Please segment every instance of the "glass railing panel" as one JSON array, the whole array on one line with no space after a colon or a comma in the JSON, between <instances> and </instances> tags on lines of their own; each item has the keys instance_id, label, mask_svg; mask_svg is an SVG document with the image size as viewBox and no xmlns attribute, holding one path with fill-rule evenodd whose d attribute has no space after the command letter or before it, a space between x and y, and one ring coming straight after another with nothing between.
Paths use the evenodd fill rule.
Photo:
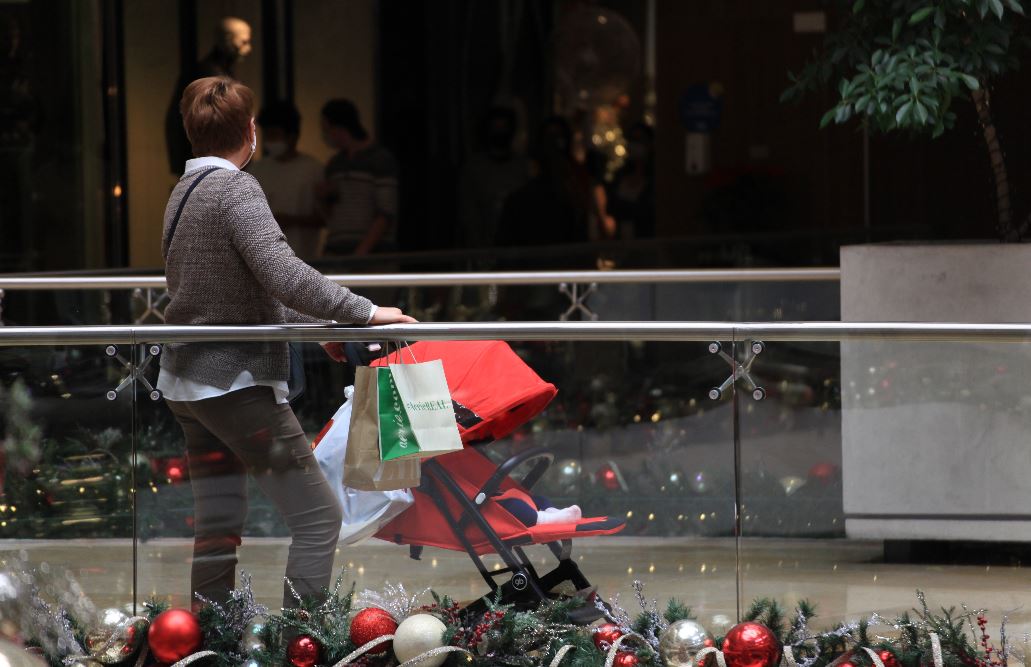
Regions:
<instances>
[{"instance_id":1,"label":"glass railing panel","mask_svg":"<svg viewBox=\"0 0 1031 667\"><path fill-rule=\"evenodd\" d=\"M878 614L889 619L920 606L916 591L923 591L932 611L956 607L957 618L968 610L989 609L990 634L995 638L1000 620L1008 616L1007 635L1022 638L1031 627L1030 594L1014 582L1023 580L1031 523L1023 490L1029 470L1025 444L1031 429L1025 378L1027 343L852 341L839 343L768 342L756 356L749 341L738 347L738 358L766 395L757 401L739 380L739 438L742 517L742 603L769 596L791 608L804 598L816 604L821 628ZM874 632L891 635L892 628L882 626Z\"/></svg>"},{"instance_id":2,"label":"glass railing panel","mask_svg":"<svg viewBox=\"0 0 1031 667\"><path fill-rule=\"evenodd\" d=\"M637 609L633 584L641 580L648 598L683 598L706 623L721 627L735 618L734 466L730 396L711 402L706 395L730 368L708 352L706 344L637 342L513 342L504 347L517 353L502 364L519 366L557 387L557 396L545 407L519 417L516 429L499 441L475 446L474 454L485 456L491 471L510 457L539 447L554 459L532 490L533 502L562 509L576 505L585 517L613 517L626 525L620 533L573 538L571 558L590 585L608 600L617 595L629 611ZM166 402L140 401L140 451L160 473L155 489L140 487L141 540L138 548L141 591L168 597L178 606L187 606L197 513L191 479L171 473L182 461L185 439ZM471 602L491 590L469 555L451 537L450 548L428 547L413 561L405 536L402 544L373 539L358 544L338 543L333 563L360 589L382 590L386 582L403 583L410 592L427 588ZM288 529L269 498L251 479L246 482L249 510L242 527L238 571L251 572L259 601L278 609L290 542ZM316 344L304 344L306 392L292 405L308 443L313 442L344 402L345 388L354 382L354 368L332 361ZM499 367L478 362L461 381L483 405L513 390L512 383L496 376ZM525 546L527 560L541 576L555 568L556 556L544 546ZM442 356L447 371L472 343L453 343ZM213 471L223 488L245 488L235 471ZM515 506L506 520L509 530L541 516L524 517L526 507ZM482 558L488 573L506 567L502 558L492 552ZM447 521L439 521L439 533L452 535ZM566 582L557 588L570 593L578 586ZM476 473L459 462L456 474ZM512 474L519 480L528 470L523 467ZM212 537L233 538L228 529ZM503 585L513 577L510 573L497 579ZM241 421L239 430L256 427Z\"/></svg>"},{"instance_id":3,"label":"glass railing panel","mask_svg":"<svg viewBox=\"0 0 1031 667\"><path fill-rule=\"evenodd\" d=\"M129 367L136 353L131 345L112 347L94 346L0 346L0 441L3 447L0 468L0 559L8 570L25 571L37 569L63 580L65 573L73 576L98 606L132 607L134 588L132 479L145 479L149 472L133 455L133 384Z\"/></svg>"}]
</instances>

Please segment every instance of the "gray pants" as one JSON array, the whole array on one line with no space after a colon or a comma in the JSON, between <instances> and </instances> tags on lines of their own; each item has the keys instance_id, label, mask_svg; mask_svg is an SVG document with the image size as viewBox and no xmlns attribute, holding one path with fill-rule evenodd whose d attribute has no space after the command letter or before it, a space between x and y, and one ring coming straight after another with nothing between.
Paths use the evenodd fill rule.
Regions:
<instances>
[{"instance_id":1,"label":"gray pants","mask_svg":"<svg viewBox=\"0 0 1031 667\"><path fill-rule=\"evenodd\" d=\"M277 508L292 534L285 574L301 595L317 595L329 585L342 518L341 506L317 464L303 430L289 405L276 403L271 387L252 387L209 399L185 402L167 401L185 436L194 501L195 541L191 577L191 597L196 607L196 593L216 602L225 602L236 583L237 549L240 545L247 508L247 474L251 475ZM283 607L294 607L297 603L285 585Z\"/></svg>"}]
</instances>

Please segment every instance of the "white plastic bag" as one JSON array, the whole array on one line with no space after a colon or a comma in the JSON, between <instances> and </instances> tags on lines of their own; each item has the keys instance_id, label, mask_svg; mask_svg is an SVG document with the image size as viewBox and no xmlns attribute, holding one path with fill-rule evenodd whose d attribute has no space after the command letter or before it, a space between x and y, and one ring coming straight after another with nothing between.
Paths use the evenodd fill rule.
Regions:
<instances>
[{"instance_id":1,"label":"white plastic bag","mask_svg":"<svg viewBox=\"0 0 1031 667\"><path fill-rule=\"evenodd\" d=\"M365 491L349 488L343 485L344 462L346 453L351 412L353 387L347 387L345 391L346 401L338 410L314 446L314 455L324 474L340 501L343 511L343 521L339 541L345 545L357 544L371 537L383 526L414 503L414 498L408 489L384 491Z\"/></svg>"}]
</instances>

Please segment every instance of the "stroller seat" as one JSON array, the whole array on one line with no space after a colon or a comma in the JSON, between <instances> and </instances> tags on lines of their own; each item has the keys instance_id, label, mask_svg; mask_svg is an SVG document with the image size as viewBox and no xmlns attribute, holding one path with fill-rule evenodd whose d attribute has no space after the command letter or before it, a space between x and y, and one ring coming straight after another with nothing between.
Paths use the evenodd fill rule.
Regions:
<instances>
[{"instance_id":1,"label":"stroller seat","mask_svg":"<svg viewBox=\"0 0 1031 667\"><path fill-rule=\"evenodd\" d=\"M498 545L510 547L541 544L582 537L612 534L621 531L625 524L622 520L606 517L585 517L575 523L525 525L496 501L503 497L519 497L533 507L534 502L528 488L543 475L552 460L552 454L540 448L532 449L514 457L497 467L479 450L469 448L423 462L423 484L413 491L415 503L379 531L377 537L397 543L469 551L479 555L498 552ZM519 484L508 475L518 468L532 464L540 467L535 479L532 470ZM487 526L481 525L469 512L477 514Z\"/></svg>"},{"instance_id":2,"label":"stroller seat","mask_svg":"<svg viewBox=\"0 0 1031 667\"><path fill-rule=\"evenodd\" d=\"M573 538L617 533L625 527L623 520L607 517L585 517L574 523L526 526L497 502L502 495L519 497L535 507L530 491L551 465L554 455L541 447L521 452L497 466L473 445L483 445L504 437L540 413L558 393L553 384L545 382L502 341L419 342L410 347L418 362L441 358L465 449L422 462L422 485L413 491L414 503L375 534L380 539L410 546L413 558L418 559L426 546L467 552L489 586L492 593L469 607L471 614L486 606L486 599L500 597L502 603L529 608L557 595L553 590L567 582L585 596L594 594L591 586L571 557ZM534 544L547 545L559 562L551 572L539 575L522 548ZM586 605L570 620L589 624L602 615L593 605ZM489 571L481 556L496 552L506 567ZM516 481L513 472L529 469ZM388 360L380 358L372 365L385 365Z\"/></svg>"}]
</instances>

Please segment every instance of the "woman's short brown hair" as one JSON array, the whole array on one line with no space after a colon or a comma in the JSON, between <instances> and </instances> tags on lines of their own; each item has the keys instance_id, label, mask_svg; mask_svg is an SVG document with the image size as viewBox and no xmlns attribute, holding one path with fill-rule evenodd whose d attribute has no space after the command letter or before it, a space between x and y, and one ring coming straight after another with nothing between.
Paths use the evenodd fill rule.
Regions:
<instances>
[{"instance_id":1,"label":"woman's short brown hair","mask_svg":"<svg viewBox=\"0 0 1031 667\"><path fill-rule=\"evenodd\" d=\"M195 157L215 155L225 156L238 150L242 145L250 140L249 125L253 115L255 99L253 91L245 85L231 78L222 76L197 79L186 87L180 105L184 127Z\"/></svg>"}]
</instances>

